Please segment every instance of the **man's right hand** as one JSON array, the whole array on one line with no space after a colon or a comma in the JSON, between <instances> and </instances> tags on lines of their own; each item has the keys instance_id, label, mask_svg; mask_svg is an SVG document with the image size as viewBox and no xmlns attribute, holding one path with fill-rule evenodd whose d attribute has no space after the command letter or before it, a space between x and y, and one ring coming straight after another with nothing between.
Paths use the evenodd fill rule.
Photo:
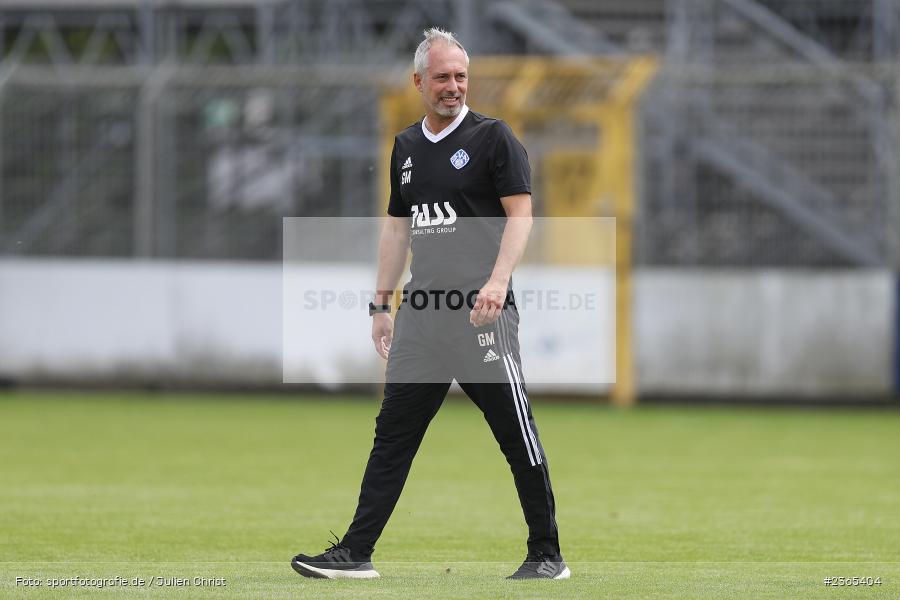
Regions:
<instances>
[{"instance_id":1,"label":"man's right hand","mask_svg":"<svg viewBox=\"0 0 900 600\"><path fill-rule=\"evenodd\" d=\"M387 359L390 350L393 334L393 317L388 313L377 313L373 315L372 337L376 351L382 358Z\"/></svg>"}]
</instances>

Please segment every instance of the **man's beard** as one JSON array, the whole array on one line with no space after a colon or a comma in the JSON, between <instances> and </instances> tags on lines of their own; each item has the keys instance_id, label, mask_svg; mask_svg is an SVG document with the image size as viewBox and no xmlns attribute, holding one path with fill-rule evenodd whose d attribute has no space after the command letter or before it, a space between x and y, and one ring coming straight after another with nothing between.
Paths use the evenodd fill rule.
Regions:
<instances>
[{"instance_id":1,"label":"man's beard","mask_svg":"<svg viewBox=\"0 0 900 600\"><path fill-rule=\"evenodd\" d=\"M463 96L457 96L458 101L456 105L451 107L447 107L442 104L442 98L438 99L437 103L433 104L432 107L440 116L449 118L458 116L463 105Z\"/></svg>"}]
</instances>

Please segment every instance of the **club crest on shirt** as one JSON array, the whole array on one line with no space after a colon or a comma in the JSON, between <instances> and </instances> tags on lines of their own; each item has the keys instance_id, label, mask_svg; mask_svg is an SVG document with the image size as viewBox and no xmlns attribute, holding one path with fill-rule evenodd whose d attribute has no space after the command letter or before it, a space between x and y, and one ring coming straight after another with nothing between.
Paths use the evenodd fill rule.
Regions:
<instances>
[{"instance_id":1,"label":"club crest on shirt","mask_svg":"<svg viewBox=\"0 0 900 600\"><path fill-rule=\"evenodd\" d=\"M463 149L459 149L454 153L450 159L451 164L457 169L461 169L469 162L470 158L468 154Z\"/></svg>"}]
</instances>

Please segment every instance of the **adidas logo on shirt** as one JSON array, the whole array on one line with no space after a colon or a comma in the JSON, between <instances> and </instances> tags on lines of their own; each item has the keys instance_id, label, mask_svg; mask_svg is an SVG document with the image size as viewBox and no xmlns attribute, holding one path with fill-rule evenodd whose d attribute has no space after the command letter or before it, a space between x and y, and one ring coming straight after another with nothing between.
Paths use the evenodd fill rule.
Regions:
<instances>
[{"instance_id":1,"label":"adidas logo on shirt","mask_svg":"<svg viewBox=\"0 0 900 600\"><path fill-rule=\"evenodd\" d=\"M484 357L483 362L486 363L494 361L499 360L499 356L493 349L489 349Z\"/></svg>"},{"instance_id":2,"label":"adidas logo on shirt","mask_svg":"<svg viewBox=\"0 0 900 600\"><path fill-rule=\"evenodd\" d=\"M407 157L406 161L402 164L401 170L410 168L412 167L411 156Z\"/></svg>"}]
</instances>

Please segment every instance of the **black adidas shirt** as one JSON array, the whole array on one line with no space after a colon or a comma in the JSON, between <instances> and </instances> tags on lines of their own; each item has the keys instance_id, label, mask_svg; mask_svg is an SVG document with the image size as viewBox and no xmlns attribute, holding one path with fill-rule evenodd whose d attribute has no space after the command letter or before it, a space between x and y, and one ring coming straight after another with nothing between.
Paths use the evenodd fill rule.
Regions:
<instances>
[{"instance_id":1,"label":"black adidas shirt","mask_svg":"<svg viewBox=\"0 0 900 600\"><path fill-rule=\"evenodd\" d=\"M390 166L391 192L388 209L389 216L410 217L412 260L410 289L461 289L466 286L478 289L488 280L496 261L506 216L500 197L531 192L530 168L526 151L505 122L469 110L464 107L459 118L435 136L425 132L422 120L407 128L395 137Z\"/></svg>"}]
</instances>

